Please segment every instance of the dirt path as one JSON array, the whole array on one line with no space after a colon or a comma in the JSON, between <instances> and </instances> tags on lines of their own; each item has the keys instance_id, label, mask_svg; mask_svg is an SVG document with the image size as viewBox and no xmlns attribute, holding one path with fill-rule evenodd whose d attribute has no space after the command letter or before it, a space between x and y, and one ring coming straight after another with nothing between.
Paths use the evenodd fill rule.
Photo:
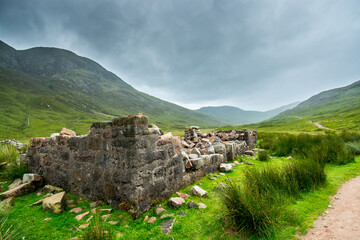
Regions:
<instances>
[{"instance_id":1,"label":"dirt path","mask_svg":"<svg viewBox=\"0 0 360 240\"><path fill-rule=\"evenodd\" d=\"M331 200L331 208L328 209L328 214L319 217L314 223L314 228L310 229L306 235L300 239L313 240L319 240L323 239L330 240L353 240L360 239L360 176L359 176L343 184L336 195L333 196Z\"/></svg>"},{"instance_id":2,"label":"dirt path","mask_svg":"<svg viewBox=\"0 0 360 240\"><path fill-rule=\"evenodd\" d=\"M334 130L323 126L321 126L323 125L317 122L314 122L314 123L317 127L323 129L332 130Z\"/></svg>"}]
</instances>

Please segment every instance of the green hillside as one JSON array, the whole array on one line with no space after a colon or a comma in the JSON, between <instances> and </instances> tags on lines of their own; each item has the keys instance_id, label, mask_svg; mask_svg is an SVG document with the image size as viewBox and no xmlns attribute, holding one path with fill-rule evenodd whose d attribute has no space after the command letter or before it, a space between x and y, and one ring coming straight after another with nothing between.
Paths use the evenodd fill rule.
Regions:
<instances>
[{"instance_id":1,"label":"green hillside","mask_svg":"<svg viewBox=\"0 0 360 240\"><path fill-rule=\"evenodd\" d=\"M81 134L86 134L92 121L104 120L141 112L149 117L151 123L157 124L166 130L170 128L174 129L196 124L205 127L221 125L222 121L159 99L138 91L126 83L114 74L108 71L92 60L79 56L69 51L55 48L34 48L20 51L16 50L0 41L0 139L9 138L27 139L36 136L48 136L54 132L59 132L62 127L70 128Z\"/></svg>"},{"instance_id":2,"label":"green hillside","mask_svg":"<svg viewBox=\"0 0 360 240\"><path fill-rule=\"evenodd\" d=\"M325 91L318 94L301 103L294 108L281 113L278 115L270 119L257 124L244 125L240 127L233 127L236 128L248 128L261 130L276 131L282 130L291 131L309 131L320 130L313 123L317 122L328 128L336 130L354 130L359 131L360 127L360 80L352 84L345 87Z\"/></svg>"},{"instance_id":3,"label":"green hillside","mask_svg":"<svg viewBox=\"0 0 360 240\"><path fill-rule=\"evenodd\" d=\"M241 109L237 107L229 106L225 106L213 107L211 106L207 107L203 107L195 111L206 114L210 116L215 117L221 116L222 119L227 123L233 125L240 124L244 124L255 123L260 122L275 116L280 113L284 111L292 108L296 106L300 102L296 102L272 110L266 111L249 111Z\"/></svg>"}]
</instances>

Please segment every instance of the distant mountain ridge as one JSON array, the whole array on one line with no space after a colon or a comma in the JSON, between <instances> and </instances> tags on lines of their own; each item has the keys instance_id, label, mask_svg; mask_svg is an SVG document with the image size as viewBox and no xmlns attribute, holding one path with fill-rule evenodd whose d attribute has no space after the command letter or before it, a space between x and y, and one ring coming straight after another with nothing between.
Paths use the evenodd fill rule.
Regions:
<instances>
[{"instance_id":1,"label":"distant mountain ridge","mask_svg":"<svg viewBox=\"0 0 360 240\"><path fill-rule=\"evenodd\" d=\"M114 117L129 115L141 112L149 117L151 122L163 127L182 128L188 125L217 126L222 124L221 120L179 106L138 91L118 77L104 68L99 64L87 58L79 56L70 51L56 48L38 47L25 50L16 50L0 40L0 103L0 137L24 137L48 135L59 130L63 127L69 127L81 133L85 133L93 121L110 119Z\"/></svg>"},{"instance_id":2,"label":"distant mountain ridge","mask_svg":"<svg viewBox=\"0 0 360 240\"><path fill-rule=\"evenodd\" d=\"M202 113L207 114L207 115L220 118L219 115L227 123L231 125L237 125L255 123L271 118L284 111L292 108L296 106L300 102L295 102L290 104L282 106L278 108L267 111L261 112L263 111L249 111L241 109L237 107L230 106L208 107L203 107L195 111Z\"/></svg>"}]
</instances>

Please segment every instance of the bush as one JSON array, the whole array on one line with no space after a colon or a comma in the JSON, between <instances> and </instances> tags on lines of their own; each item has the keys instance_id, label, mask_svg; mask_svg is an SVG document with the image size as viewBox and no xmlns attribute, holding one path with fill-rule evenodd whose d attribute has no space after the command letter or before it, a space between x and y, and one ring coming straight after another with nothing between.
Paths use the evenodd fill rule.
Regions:
<instances>
[{"instance_id":1,"label":"bush","mask_svg":"<svg viewBox=\"0 0 360 240\"><path fill-rule=\"evenodd\" d=\"M12 145L8 144L0 144L0 162L14 163L18 160L19 156L19 153L16 147Z\"/></svg>"},{"instance_id":2,"label":"bush","mask_svg":"<svg viewBox=\"0 0 360 240\"><path fill-rule=\"evenodd\" d=\"M259 161L260 161L264 162L268 160L268 152L266 151L260 151L258 155L258 157Z\"/></svg>"},{"instance_id":3,"label":"bush","mask_svg":"<svg viewBox=\"0 0 360 240\"><path fill-rule=\"evenodd\" d=\"M104 224L105 224L101 219L99 215L98 215L94 217L90 223L90 224L84 231L81 237L81 239L88 240L111 240L112 238L112 233L111 228L110 228Z\"/></svg>"}]
</instances>

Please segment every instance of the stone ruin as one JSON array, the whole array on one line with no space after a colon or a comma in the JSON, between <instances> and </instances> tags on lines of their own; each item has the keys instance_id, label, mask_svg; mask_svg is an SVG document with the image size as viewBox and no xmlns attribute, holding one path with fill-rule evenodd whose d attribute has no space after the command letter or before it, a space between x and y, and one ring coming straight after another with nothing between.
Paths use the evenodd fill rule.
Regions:
<instances>
[{"instance_id":1,"label":"stone ruin","mask_svg":"<svg viewBox=\"0 0 360 240\"><path fill-rule=\"evenodd\" d=\"M148 125L148 118L139 114L117 119L107 122L96 122L92 124L88 135L81 137L63 130L61 134L55 134L49 137L31 139L25 158L30 172L40 174L44 179L46 183L60 187L73 194L93 200L101 200L113 206L130 212L135 218L147 210L156 202L165 200L178 190L185 187L209 173L217 171L222 163L235 159L236 155L243 154L247 149L252 149L256 141L256 131L225 131L213 132L209 134L201 133L198 127L191 127L186 129L184 138L174 137L169 133L164 135L160 129L154 125Z\"/></svg>"}]
</instances>

